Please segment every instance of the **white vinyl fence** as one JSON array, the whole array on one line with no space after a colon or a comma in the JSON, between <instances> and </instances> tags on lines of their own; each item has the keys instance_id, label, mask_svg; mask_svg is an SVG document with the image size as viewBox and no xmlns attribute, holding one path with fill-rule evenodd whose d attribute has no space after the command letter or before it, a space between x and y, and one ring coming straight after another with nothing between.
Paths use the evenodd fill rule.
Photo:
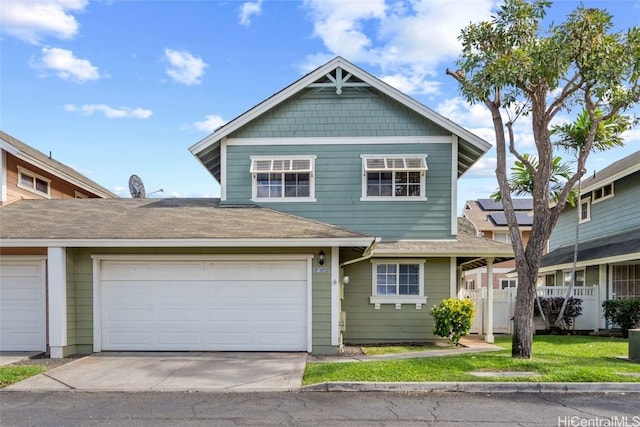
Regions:
<instances>
[{"instance_id":1,"label":"white vinyl fence","mask_svg":"<svg viewBox=\"0 0 640 427\"><path fill-rule=\"evenodd\" d=\"M595 286L573 287L571 297L582 299L582 314L575 319L572 325L571 330L592 330L597 331L600 320L600 307L599 288ZM512 334L512 320L514 315L516 292L516 288L493 289L493 333ZM487 296L487 288L482 288L477 290L464 290L460 293L462 298L470 298L474 303L476 312L470 333L486 334L485 315ZM538 297L564 297L569 287L555 287L537 286ZM535 317L535 328L539 330L545 329L544 323L540 317Z\"/></svg>"}]
</instances>

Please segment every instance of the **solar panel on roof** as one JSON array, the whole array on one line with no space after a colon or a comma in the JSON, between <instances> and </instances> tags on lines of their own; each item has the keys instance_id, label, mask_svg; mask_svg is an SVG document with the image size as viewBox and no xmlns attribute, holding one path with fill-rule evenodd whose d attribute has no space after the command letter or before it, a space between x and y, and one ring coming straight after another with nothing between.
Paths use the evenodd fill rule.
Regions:
<instances>
[{"instance_id":1,"label":"solar panel on roof","mask_svg":"<svg viewBox=\"0 0 640 427\"><path fill-rule=\"evenodd\" d=\"M491 199L478 199L478 203L483 210L488 211L500 211L504 209L502 202L497 202ZM533 209L533 199L512 199L514 210L519 211L528 211Z\"/></svg>"},{"instance_id":2,"label":"solar panel on roof","mask_svg":"<svg viewBox=\"0 0 640 427\"><path fill-rule=\"evenodd\" d=\"M523 212L516 212L516 218L519 225L524 226L531 226L533 222L533 216L527 213ZM506 226L508 225L506 217L504 213L493 213L489 215L490 220L497 226Z\"/></svg>"}]
</instances>

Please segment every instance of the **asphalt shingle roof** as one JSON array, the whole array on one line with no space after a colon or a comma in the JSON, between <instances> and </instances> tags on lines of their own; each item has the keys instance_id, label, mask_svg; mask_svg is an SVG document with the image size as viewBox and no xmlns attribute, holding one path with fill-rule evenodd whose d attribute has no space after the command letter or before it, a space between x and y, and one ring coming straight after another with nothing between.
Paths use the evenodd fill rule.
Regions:
<instances>
[{"instance_id":1,"label":"asphalt shingle roof","mask_svg":"<svg viewBox=\"0 0 640 427\"><path fill-rule=\"evenodd\" d=\"M327 224L298 217L264 208L249 206L233 207L220 205L219 199L77 199L55 200L22 200L0 209L0 240L23 239L110 239L317 239L347 239L368 238L365 235Z\"/></svg>"}]
</instances>

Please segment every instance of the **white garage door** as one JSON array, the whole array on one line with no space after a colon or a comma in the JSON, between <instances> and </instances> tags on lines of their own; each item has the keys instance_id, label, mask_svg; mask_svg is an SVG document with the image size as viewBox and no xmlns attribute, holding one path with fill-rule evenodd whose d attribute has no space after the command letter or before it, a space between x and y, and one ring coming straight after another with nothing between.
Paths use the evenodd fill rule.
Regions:
<instances>
[{"instance_id":1,"label":"white garage door","mask_svg":"<svg viewBox=\"0 0 640 427\"><path fill-rule=\"evenodd\" d=\"M45 265L43 259L28 259L5 257L0 260L0 351L46 351Z\"/></svg>"},{"instance_id":2,"label":"white garage door","mask_svg":"<svg viewBox=\"0 0 640 427\"><path fill-rule=\"evenodd\" d=\"M215 350L238 351L307 351L307 315L308 269L306 260L224 260L201 261L177 260L102 260L101 265L101 296L102 350Z\"/></svg>"}]
</instances>

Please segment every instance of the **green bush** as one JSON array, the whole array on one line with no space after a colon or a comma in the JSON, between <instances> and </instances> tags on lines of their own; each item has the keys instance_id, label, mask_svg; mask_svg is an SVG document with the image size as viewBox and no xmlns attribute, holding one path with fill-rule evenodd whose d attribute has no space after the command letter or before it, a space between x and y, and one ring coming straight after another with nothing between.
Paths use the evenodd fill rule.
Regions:
<instances>
[{"instance_id":1,"label":"green bush","mask_svg":"<svg viewBox=\"0 0 640 427\"><path fill-rule=\"evenodd\" d=\"M540 304L550 326L554 325L559 314L564 301L564 297L539 297ZM582 300L578 298L570 297L567 302L567 305L564 312L562 321L563 321L565 328L571 328L574 319L582 314ZM540 316L540 313L537 302L534 306L534 316Z\"/></svg>"},{"instance_id":2,"label":"green bush","mask_svg":"<svg viewBox=\"0 0 640 427\"><path fill-rule=\"evenodd\" d=\"M625 338L628 338L628 330L632 328L640 322L640 299L636 298L637 299L616 299L604 301L602 304L603 310L603 316L609 323L619 325Z\"/></svg>"},{"instance_id":3,"label":"green bush","mask_svg":"<svg viewBox=\"0 0 640 427\"><path fill-rule=\"evenodd\" d=\"M451 298L442 301L439 305L432 308L430 314L434 318L435 322L433 333L439 336L449 338L453 344L458 345L461 337L467 335L471 327L475 311L473 301L469 299L462 300Z\"/></svg>"}]
</instances>

